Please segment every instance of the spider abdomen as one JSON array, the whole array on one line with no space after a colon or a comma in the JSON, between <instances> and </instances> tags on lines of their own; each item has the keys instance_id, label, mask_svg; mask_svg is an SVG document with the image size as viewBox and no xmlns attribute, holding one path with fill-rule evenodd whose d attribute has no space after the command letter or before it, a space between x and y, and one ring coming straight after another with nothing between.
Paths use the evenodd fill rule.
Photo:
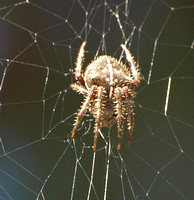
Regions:
<instances>
[{"instance_id":1,"label":"spider abdomen","mask_svg":"<svg viewBox=\"0 0 194 200\"><path fill-rule=\"evenodd\" d=\"M86 70L84 78L86 85L87 88L91 88L92 86L93 85L102 86L106 88L106 90L109 90L110 88L111 82L112 80L112 85L117 86L122 86L126 84L130 81L130 72L125 65L121 62L114 58L109 56L104 55L99 57L98 58L90 63Z\"/></svg>"}]
</instances>

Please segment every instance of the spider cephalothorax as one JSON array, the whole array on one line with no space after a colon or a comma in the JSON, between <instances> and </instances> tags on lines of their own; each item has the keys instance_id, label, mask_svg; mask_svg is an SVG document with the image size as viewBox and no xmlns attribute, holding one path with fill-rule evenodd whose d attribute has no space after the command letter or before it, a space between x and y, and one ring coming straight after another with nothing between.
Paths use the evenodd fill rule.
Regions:
<instances>
[{"instance_id":1,"label":"spider cephalothorax","mask_svg":"<svg viewBox=\"0 0 194 200\"><path fill-rule=\"evenodd\" d=\"M84 95L85 99L77 115L72 133L73 138L78 126L86 112L88 110L92 113L95 119L94 138L94 151L96 150L97 138L100 127L111 127L117 121L118 133L118 150L120 149L122 140L123 130L123 121L127 115L129 138L127 144L128 146L130 143L134 126L134 109L135 87L139 85L141 78L140 73L129 51L125 45L121 45L126 54L126 58L130 66L129 70L128 67L113 57L105 55L98 57L88 65L84 73L82 73L82 65L84 58L84 48L87 42L83 42L80 49L77 59L75 71L75 77L78 83L71 84L72 89Z\"/></svg>"}]
</instances>

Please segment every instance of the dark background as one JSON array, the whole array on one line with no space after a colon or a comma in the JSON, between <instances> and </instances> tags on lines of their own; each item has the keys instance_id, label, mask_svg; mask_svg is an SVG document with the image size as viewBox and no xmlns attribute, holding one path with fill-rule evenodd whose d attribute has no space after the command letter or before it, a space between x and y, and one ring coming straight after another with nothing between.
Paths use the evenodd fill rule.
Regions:
<instances>
[{"instance_id":1,"label":"dark background","mask_svg":"<svg viewBox=\"0 0 194 200\"><path fill-rule=\"evenodd\" d=\"M90 199L103 199L106 190L108 199L134 199L138 200L153 199L192 199L194 192L192 187L194 183L193 147L194 133L194 76L193 37L194 33L193 20L194 15L192 1L143 1L139 0L129 1L72 1L68 0L46 1L33 1L27 2L6 0L0 2L0 140L0 199L28 200L39 199L51 200L56 199L87 199L90 183L92 163L95 156L93 184L90 195ZM114 125L110 130L103 128L104 141L100 136L98 142L98 152L94 154L92 149L93 141L93 118L88 113L77 132L75 142L70 138L76 111L80 107L83 97L71 90L70 85L74 81L73 72L77 54L83 40L87 41L84 67L98 55L107 54L120 59L122 51L119 45L127 41L127 45L141 69L144 78L137 90L137 95L135 103L135 128L130 148L126 147L127 131L125 134L121 151L116 151L117 139L117 131ZM105 176L108 160L110 164L107 191L105 187ZM170 78L171 80L167 113L165 112L166 98ZM107 153L109 138L112 146L111 155ZM124 56L121 61L126 62Z\"/></svg>"}]
</instances>

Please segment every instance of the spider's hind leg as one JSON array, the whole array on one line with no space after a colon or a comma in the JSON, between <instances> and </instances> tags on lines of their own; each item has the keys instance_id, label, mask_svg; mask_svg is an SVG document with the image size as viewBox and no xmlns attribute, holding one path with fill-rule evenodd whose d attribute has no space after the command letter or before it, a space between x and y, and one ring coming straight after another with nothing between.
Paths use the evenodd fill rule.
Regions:
<instances>
[{"instance_id":1,"label":"spider's hind leg","mask_svg":"<svg viewBox=\"0 0 194 200\"><path fill-rule=\"evenodd\" d=\"M132 86L135 87L138 85L139 85L141 78L138 66L136 66L136 62L134 61L133 57L130 52L125 45L122 44L121 46L125 52L127 61L128 61L130 66L130 70L132 74L133 82L132 81Z\"/></svg>"},{"instance_id":2,"label":"spider's hind leg","mask_svg":"<svg viewBox=\"0 0 194 200\"><path fill-rule=\"evenodd\" d=\"M82 72L82 67L84 59L84 50L86 43L86 41L84 41L81 46L79 52L77 59L75 71L75 76L76 80L78 80L81 85L85 87L86 87L85 84L85 83Z\"/></svg>"}]
</instances>

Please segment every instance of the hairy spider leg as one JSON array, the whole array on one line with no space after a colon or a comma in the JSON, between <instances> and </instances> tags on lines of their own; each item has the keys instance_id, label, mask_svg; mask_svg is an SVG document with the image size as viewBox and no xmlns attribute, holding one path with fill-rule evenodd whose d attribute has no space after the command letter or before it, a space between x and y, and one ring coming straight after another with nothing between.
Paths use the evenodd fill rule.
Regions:
<instances>
[{"instance_id":1,"label":"hairy spider leg","mask_svg":"<svg viewBox=\"0 0 194 200\"><path fill-rule=\"evenodd\" d=\"M122 102L122 89L120 87L116 87L114 93L115 105L116 103L115 107L115 111L117 115L116 119L117 123L118 131L118 145L117 149L120 150L122 141L123 133L123 112L124 108Z\"/></svg>"},{"instance_id":2,"label":"hairy spider leg","mask_svg":"<svg viewBox=\"0 0 194 200\"><path fill-rule=\"evenodd\" d=\"M130 52L126 47L126 46L122 44L121 46L125 52L127 61L128 61L130 65L130 69L132 73L133 79L133 87L137 86L140 82L141 76L140 78L140 74L137 67L136 68L136 64L133 58L133 57Z\"/></svg>"},{"instance_id":3,"label":"hairy spider leg","mask_svg":"<svg viewBox=\"0 0 194 200\"><path fill-rule=\"evenodd\" d=\"M134 114L133 107L134 103L132 98L135 98L130 95L131 94L129 90L131 90L127 87L124 87L123 90L124 96L126 100L125 102L126 102L127 111L128 119L127 117L128 125L127 123L128 127L129 137L128 136L127 146L129 146L131 142L133 130L134 128Z\"/></svg>"},{"instance_id":4,"label":"hairy spider leg","mask_svg":"<svg viewBox=\"0 0 194 200\"><path fill-rule=\"evenodd\" d=\"M94 90L96 86L93 86L90 91L88 95L85 99L82 105L80 110L78 110L78 113L76 118L75 119L74 127L72 131L72 135L71 137L73 138L77 129L78 126L85 114L87 110L89 104L92 98Z\"/></svg>"},{"instance_id":5,"label":"hairy spider leg","mask_svg":"<svg viewBox=\"0 0 194 200\"><path fill-rule=\"evenodd\" d=\"M127 146L129 146L131 142L133 130L134 128L134 113L132 107L130 111L128 114L128 127L129 135L127 143Z\"/></svg>"},{"instance_id":6,"label":"hairy spider leg","mask_svg":"<svg viewBox=\"0 0 194 200\"><path fill-rule=\"evenodd\" d=\"M78 54L76 65L75 72L75 76L76 80L78 80L80 84L86 88L85 83L82 72L82 67L84 59L84 50L86 43L86 41L84 41L81 46Z\"/></svg>"},{"instance_id":7,"label":"hairy spider leg","mask_svg":"<svg viewBox=\"0 0 194 200\"><path fill-rule=\"evenodd\" d=\"M88 94L88 90L81 85L79 85L75 83L73 83L72 85L71 83L71 88L77 92L79 92L79 93L84 95L85 96L89 95Z\"/></svg>"},{"instance_id":8,"label":"hairy spider leg","mask_svg":"<svg viewBox=\"0 0 194 200\"><path fill-rule=\"evenodd\" d=\"M102 120L103 111L104 109L103 100L104 94L102 93L106 92L102 89L104 88L99 86L98 89L97 95L97 99L95 101L96 115L95 119L95 123L94 132L95 132L94 139L94 149L92 150L96 151L97 140L98 136L98 132L100 128Z\"/></svg>"}]
</instances>

